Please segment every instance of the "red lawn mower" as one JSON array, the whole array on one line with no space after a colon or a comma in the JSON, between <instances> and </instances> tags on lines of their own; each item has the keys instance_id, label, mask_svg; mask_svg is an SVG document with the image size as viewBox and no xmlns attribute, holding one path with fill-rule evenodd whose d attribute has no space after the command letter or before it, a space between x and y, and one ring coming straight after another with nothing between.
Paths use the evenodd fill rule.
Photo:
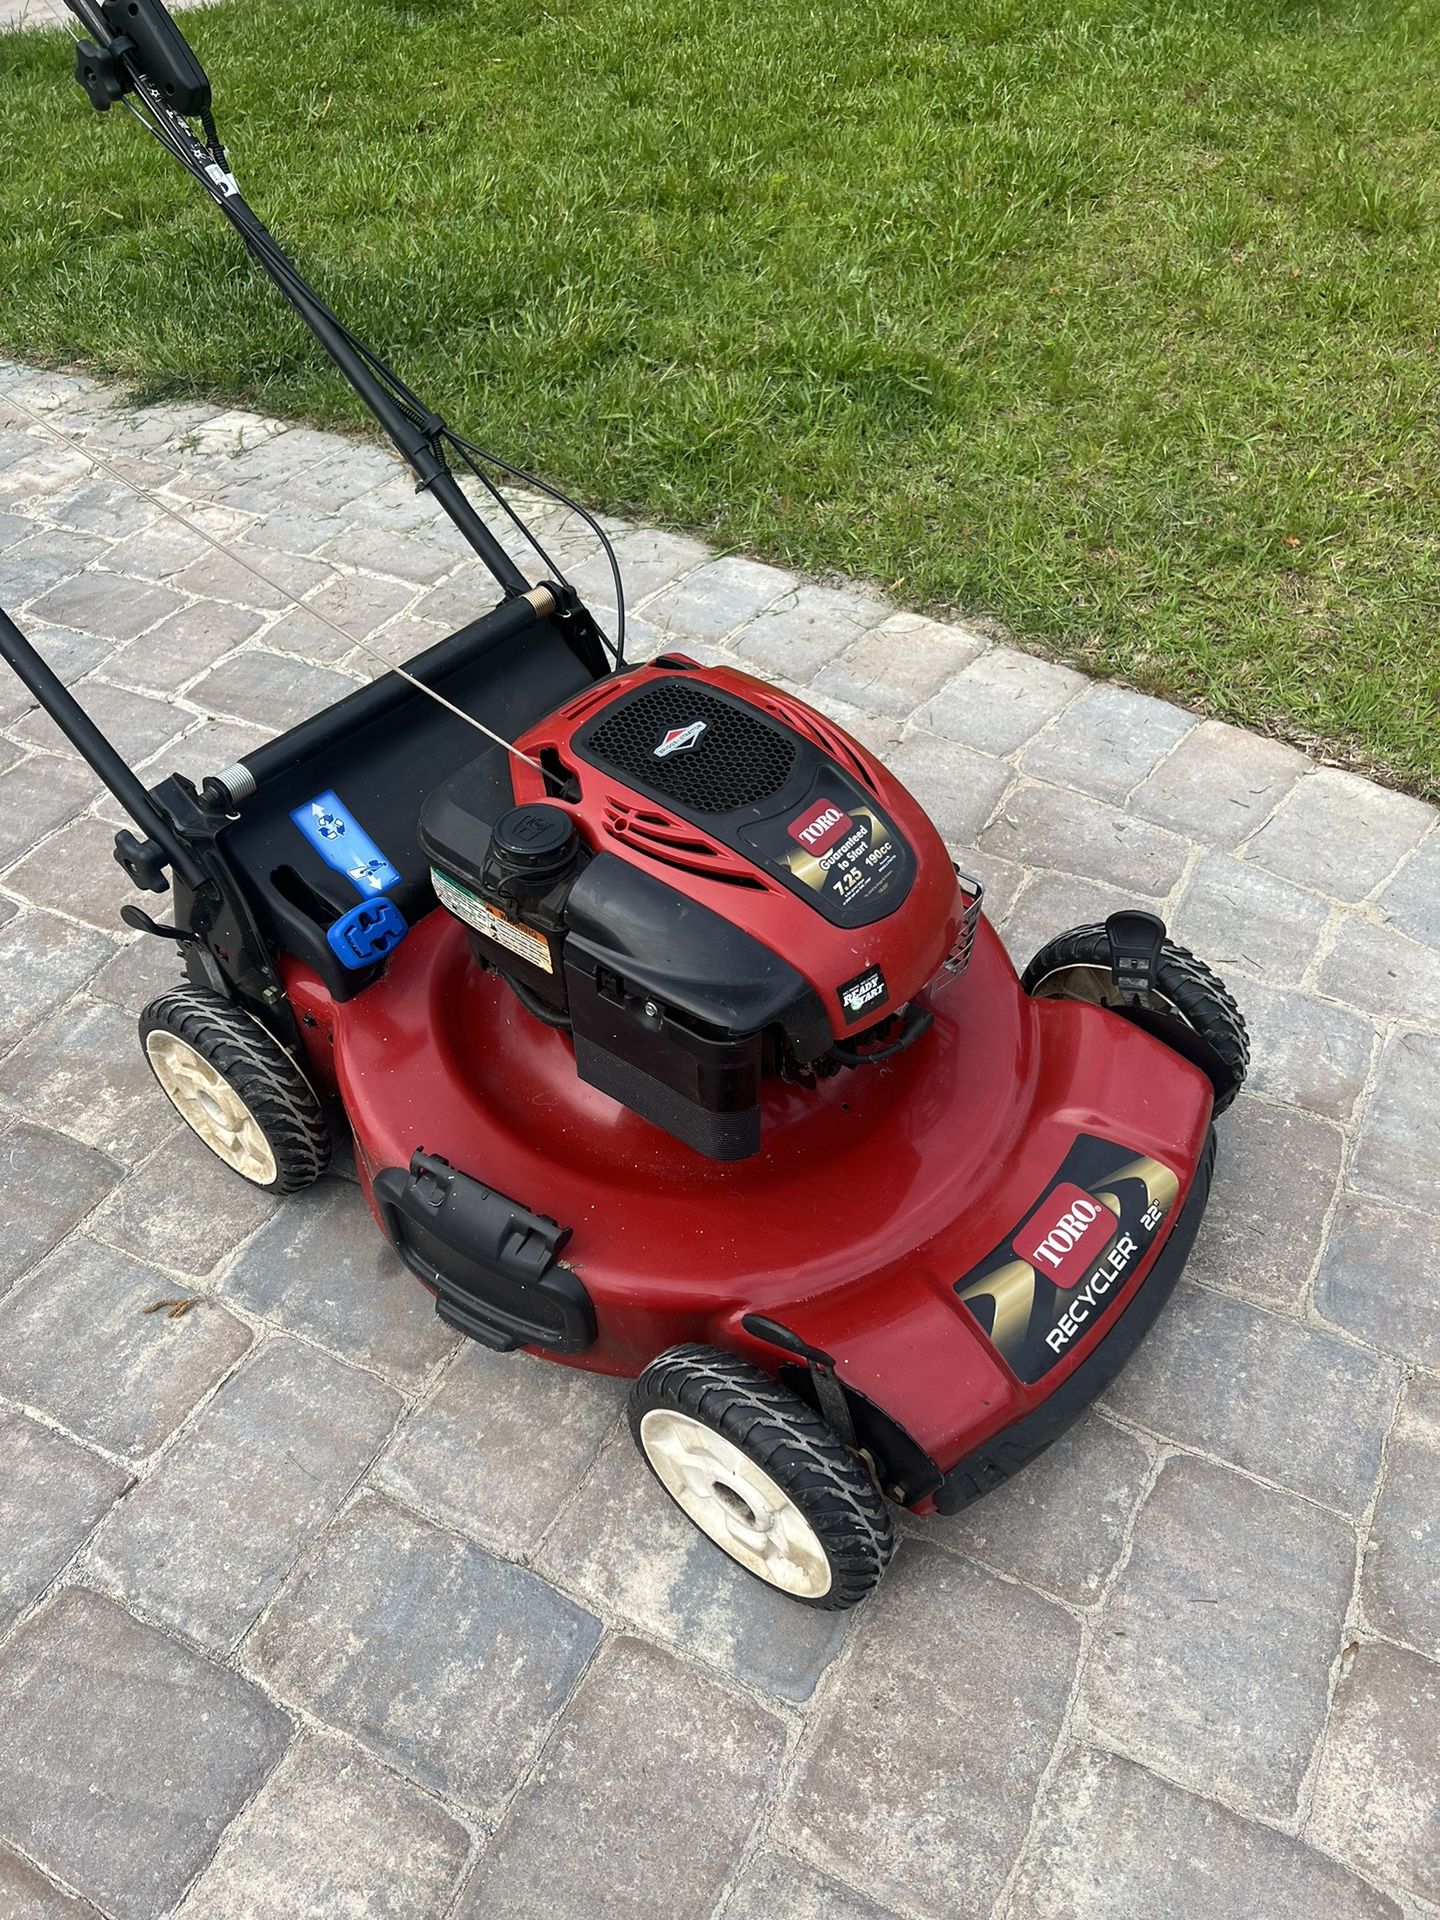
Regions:
<instances>
[{"instance_id":1,"label":"red lawn mower","mask_svg":"<svg viewBox=\"0 0 1440 1920\"><path fill-rule=\"evenodd\" d=\"M1248 1063L1244 1023L1226 988L1143 911L1061 934L1018 975L922 808L868 751L809 706L746 675L670 653L634 668L609 641L556 566L537 587L472 506L450 460L484 483L514 470L460 437L345 328L291 264L240 195L212 118L209 82L159 0L69 0L81 22L77 77L98 109L124 102L210 195L499 584L500 603L445 640L197 786L177 774L146 790L8 618L0 650L137 823L117 836L117 858L139 888L174 893L171 925L127 906L125 920L177 945L188 982L150 1004L139 1031L158 1084L219 1158L261 1188L289 1194L323 1172L335 1127L352 1132L361 1186L381 1230L450 1325L482 1343L634 1379L629 1416L639 1448L672 1498L734 1561L809 1606L843 1608L872 1589L894 1546L888 1503L949 1514L1001 1483L1049 1444L1113 1377L1169 1297L1201 1221L1214 1160L1212 1117L1236 1096Z\"/></svg>"}]
</instances>

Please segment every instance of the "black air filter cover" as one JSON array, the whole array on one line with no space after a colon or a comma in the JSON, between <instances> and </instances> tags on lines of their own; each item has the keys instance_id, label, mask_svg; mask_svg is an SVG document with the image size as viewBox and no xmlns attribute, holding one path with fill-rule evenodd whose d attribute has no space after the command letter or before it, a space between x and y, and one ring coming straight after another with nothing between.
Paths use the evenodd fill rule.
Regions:
<instances>
[{"instance_id":1,"label":"black air filter cover","mask_svg":"<svg viewBox=\"0 0 1440 1920\"><path fill-rule=\"evenodd\" d=\"M657 683L604 711L584 739L588 756L696 813L722 814L765 802L784 788L795 764L798 744L795 737L745 705L720 698L702 687L679 677ZM681 742L666 752L667 739ZM697 728L692 744L685 738Z\"/></svg>"}]
</instances>

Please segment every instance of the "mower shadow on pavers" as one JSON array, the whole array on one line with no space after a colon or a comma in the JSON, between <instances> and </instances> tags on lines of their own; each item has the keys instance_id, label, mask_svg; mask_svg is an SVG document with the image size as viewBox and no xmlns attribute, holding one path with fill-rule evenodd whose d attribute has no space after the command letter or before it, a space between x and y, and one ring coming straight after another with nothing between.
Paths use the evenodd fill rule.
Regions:
<instances>
[{"instance_id":1,"label":"mower shadow on pavers","mask_svg":"<svg viewBox=\"0 0 1440 1920\"><path fill-rule=\"evenodd\" d=\"M810 707L746 675L670 653L634 668L602 631L558 569L535 586L471 505L451 458L482 479L502 467L424 406L309 288L241 197L216 130L206 76L159 0L69 0L85 28L76 72L97 108L124 101L210 196L498 582L500 603L456 633L198 785L174 774L147 791L7 617L0 650L136 822L117 836L116 856L138 888L173 893L171 925L126 906L125 921L175 945L187 981L146 1008L139 1036L160 1087L206 1145L242 1177L282 1195L316 1179L343 1120L375 1221L450 1325L486 1345L633 1379L629 1421L641 1452L676 1504L740 1566L807 1605L843 1609L874 1587L894 1547L889 1503L952 1514L1045 1449L1116 1374L1173 1290L1207 1204L1217 1113L1236 1096L1248 1064L1245 1024L1224 986L1141 911L1060 935L1017 977L966 878L917 803L866 749Z\"/></svg>"}]
</instances>

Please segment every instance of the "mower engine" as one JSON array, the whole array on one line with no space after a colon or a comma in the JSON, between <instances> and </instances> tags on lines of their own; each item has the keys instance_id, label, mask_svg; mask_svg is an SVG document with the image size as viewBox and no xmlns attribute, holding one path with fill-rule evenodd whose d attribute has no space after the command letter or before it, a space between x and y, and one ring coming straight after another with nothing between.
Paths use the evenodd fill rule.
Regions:
<instances>
[{"instance_id":1,"label":"mower engine","mask_svg":"<svg viewBox=\"0 0 1440 1920\"><path fill-rule=\"evenodd\" d=\"M965 969L982 890L958 874L927 816L881 765L814 711L746 675L673 656L589 688L516 742L524 759L495 747L430 795L420 832L439 902L467 925L475 958L501 975L531 1016L570 1032L579 1077L708 1157L739 1160L761 1148L760 1086L772 1074L803 1088L843 1070L868 1068L921 1040L931 1021L926 999Z\"/></svg>"}]
</instances>

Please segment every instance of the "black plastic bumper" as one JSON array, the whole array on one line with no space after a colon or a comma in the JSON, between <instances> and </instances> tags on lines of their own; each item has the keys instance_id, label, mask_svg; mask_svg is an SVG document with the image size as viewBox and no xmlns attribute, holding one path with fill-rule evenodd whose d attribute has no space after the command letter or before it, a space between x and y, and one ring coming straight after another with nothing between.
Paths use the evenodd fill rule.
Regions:
<instances>
[{"instance_id":1,"label":"black plastic bumper","mask_svg":"<svg viewBox=\"0 0 1440 1920\"><path fill-rule=\"evenodd\" d=\"M942 1514L955 1513L1006 1480L1051 1445L1113 1381L1156 1320L1177 1284L1190 1253L1209 1198L1216 1146L1212 1128L1182 1211L1140 1288L1099 1346L1035 1409L1000 1432L948 1470L934 1494L935 1509Z\"/></svg>"}]
</instances>

